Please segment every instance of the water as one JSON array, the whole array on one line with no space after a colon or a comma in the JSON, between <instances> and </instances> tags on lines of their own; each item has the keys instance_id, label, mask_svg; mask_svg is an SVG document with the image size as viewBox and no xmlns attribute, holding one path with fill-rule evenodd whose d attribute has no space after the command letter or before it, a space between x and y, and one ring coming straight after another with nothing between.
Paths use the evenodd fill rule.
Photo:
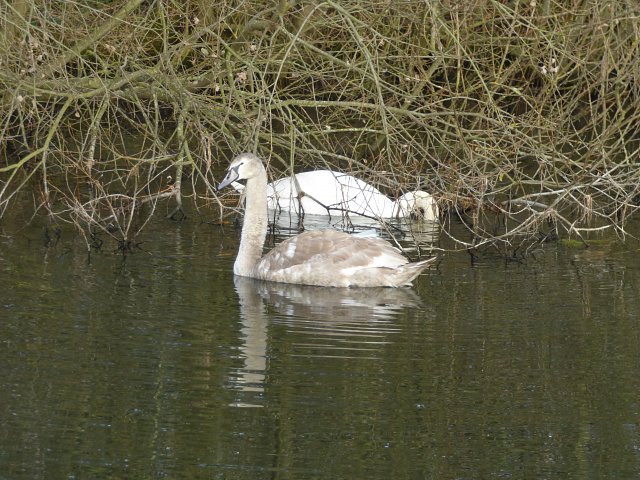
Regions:
<instances>
[{"instance_id":1,"label":"water","mask_svg":"<svg viewBox=\"0 0 640 480\"><path fill-rule=\"evenodd\" d=\"M439 266L420 276L413 289L354 291L275 285L233 278L231 271L238 235L232 228L221 229L192 218L180 224L159 219L145 229L142 249L124 258L108 243L88 260L82 240L66 229L57 244L45 247L43 226L37 222L23 230L0 231L0 479L168 478L205 479L330 479L637 478L640 474L640 314L638 245L612 242L581 251L550 244L524 263L509 263L489 256L472 265L467 254L448 254Z\"/></svg>"}]
</instances>

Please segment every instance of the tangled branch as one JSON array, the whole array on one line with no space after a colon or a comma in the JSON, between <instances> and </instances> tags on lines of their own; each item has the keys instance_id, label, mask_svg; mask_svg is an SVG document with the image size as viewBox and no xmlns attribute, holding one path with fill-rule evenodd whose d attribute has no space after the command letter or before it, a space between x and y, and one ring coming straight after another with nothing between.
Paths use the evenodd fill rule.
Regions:
<instances>
[{"instance_id":1,"label":"tangled branch","mask_svg":"<svg viewBox=\"0 0 640 480\"><path fill-rule=\"evenodd\" d=\"M529 2L431 0L427 1L257 2L211 4L195 1L52 2L47 0L23 0L0 5L0 147L6 153L0 167L0 214L10 207L16 194L29 188L41 209L58 219L130 240L160 206L174 218L191 204L198 208L229 203L211 187L230 154L252 149L269 159L273 177L311 168L329 168L355 174L394 197L417 187L432 192L445 213L443 232L452 239L452 249L492 245L508 249L539 240L550 233L581 237L609 229L624 237L626 222L639 207L638 128L640 8L631 0L604 3L588 0Z\"/></svg>"}]
</instances>

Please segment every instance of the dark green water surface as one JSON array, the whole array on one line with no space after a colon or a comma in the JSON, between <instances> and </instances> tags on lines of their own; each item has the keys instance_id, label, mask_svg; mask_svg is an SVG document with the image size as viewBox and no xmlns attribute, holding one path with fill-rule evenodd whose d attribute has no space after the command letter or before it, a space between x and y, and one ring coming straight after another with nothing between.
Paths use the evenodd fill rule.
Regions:
<instances>
[{"instance_id":1,"label":"dark green water surface","mask_svg":"<svg viewBox=\"0 0 640 480\"><path fill-rule=\"evenodd\" d=\"M190 220L178 224L160 219L145 229L143 249L123 258L106 245L88 261L82 240L65 231L56 245L45 247L41 225L17 231L0 228L0 479L341 479L640 478L640 264L637 243L610 243L580 251L550 243L524 263L507 263L495 257L471 265L468 254L447 254L438 268L421 275L413 289L357 291L272 285L234 279L231 271L239 233Z\"/></svg>"}]
</instances>

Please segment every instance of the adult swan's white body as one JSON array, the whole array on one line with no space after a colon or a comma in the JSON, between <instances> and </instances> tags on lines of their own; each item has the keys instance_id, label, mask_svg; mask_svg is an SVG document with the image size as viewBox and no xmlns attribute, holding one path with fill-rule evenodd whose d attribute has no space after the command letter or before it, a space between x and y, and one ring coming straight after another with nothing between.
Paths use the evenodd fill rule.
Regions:
<instances>
[{"instance_id":1,"label":"adult swan's white body","mask_svg":"<svg viewBox=\"0 0 640 480\"><path fill-rule=\"evenodd\" d=\"M262 257L262 252L268 226L267 203L267 175L261 160L253 154L245 153L235 158L229 166L225 177L217 189L221 189L237 180L246 180L245 193L246 197L245 214L239 249L234 266L234 274L271 281L300 284L340 287L377 287L382 286L395 287L407 285L434 261L435 257L410 264L397 248L380 238L352 236L346 233L333 230L322 230L306 232L287 239Z\"/></svg>"},{"instance_id":2,"label":"adult swan's white body","mask_svg":"<svg viewBox=\"0 0 640 480\"><path fill-rule=\"evenodd\" d=\"M353 176L329 170L314 170L279 179L267 185L267 205L269 209L316 215L329 215L345 213L356 217L360 216L383 219L390 218L403 218L411 216L426 221L437 221L439 214L437 205L431 195L423 191L407 192L394 201L389 198L373 186ZM242 190L242 185L234 183L235 190Z\"/></svg>"}]
</instances>

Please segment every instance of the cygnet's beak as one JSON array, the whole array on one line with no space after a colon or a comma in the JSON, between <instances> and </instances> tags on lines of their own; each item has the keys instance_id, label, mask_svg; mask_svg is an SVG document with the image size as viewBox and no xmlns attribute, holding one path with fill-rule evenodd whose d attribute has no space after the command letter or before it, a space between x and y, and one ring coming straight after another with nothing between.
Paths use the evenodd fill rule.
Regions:
<instances>
[{"instance_id":1,"label":"cygnet's beak","mask_svg":"<svg viewBox=\"0 0 640 480\"><path fill-rule=\"evenodd\" d=\"M225 177L219 185L218 184L217 190L220 190L238 179L239 175L237 167L230 167Z\"/></svg>"}]
</instances>

